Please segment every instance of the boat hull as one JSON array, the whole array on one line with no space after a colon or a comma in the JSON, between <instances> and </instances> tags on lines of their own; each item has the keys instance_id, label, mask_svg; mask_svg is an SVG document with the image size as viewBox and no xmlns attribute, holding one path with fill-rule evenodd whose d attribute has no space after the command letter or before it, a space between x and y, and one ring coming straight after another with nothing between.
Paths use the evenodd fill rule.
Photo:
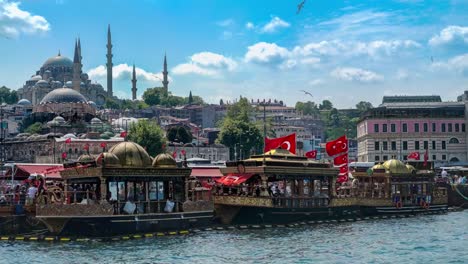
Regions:
<instances>
[{"instance_id":1,"label":"boat hull","mask_svg":"<svg viewBox=\"0 0 468 264\"><path fill-rule=\"evenodd\" d=\"M182 230L207 226L212 223L213 215L213 211L204 211L200 212L190 212L135 215L89 216L37 216L47 227L51 234L58 235L97 237L106 237L118 235L159 232Z\"/></svg>"},{"instance_id":2,"label":"boat hull","mask_svg":"<svg viewBox=\"0 0 468 264\"><path fill-rule=\"evenodd\" d=\"M364 216L390 215L409 214L416 214L432 212L445 212L449 209L447 204L441 204L439 205L431 205L426 208L419 206L414 205L404 206L400 208L396 208L395 206L361 206L360 210Z\"/></svg>"}]
</instances>

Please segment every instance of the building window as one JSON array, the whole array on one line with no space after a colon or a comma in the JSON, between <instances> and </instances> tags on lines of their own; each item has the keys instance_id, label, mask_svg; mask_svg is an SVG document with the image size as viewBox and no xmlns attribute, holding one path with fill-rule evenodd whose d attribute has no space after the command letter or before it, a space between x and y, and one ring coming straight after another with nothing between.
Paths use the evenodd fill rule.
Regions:
<instances>
[{"instance_id":1,"label":"building window","mask_svg":"<svg viewBox=\"0 0 468 264\"><path fill-rule=\"evenodd\" d=\"M428 132L428 125L429 124L425 123L424 122L423 127L424 132Z\"/></svg>"},{"instance_id":2,"label":"building window","mask_svg":"<svg viewBox=\"0 0 468 264\"><path fill-rule=\"evenodd\" d=\"M387 126L387 124L383 124L382 127L382 132L388 132L387 129L388 124Z\"/></svg>"},{"instance_id":3,"label":"building window","mask_svg":"<svg viewBox=\"0 0 468 264\"><path fill-rule=\"evenodd\" d=\"M436 159L436 155L432 155L432 160L435 161Z\"/></svg>"},{"instance_id":4,"label":"building window","mask_svg":"<svg viewBox=\"0 0 468 264\"><path fill-rule=\"evenodd\" d=\"M380 145L378 141L376 141L375 144L375 149L376 151L380 150Z\"/></svg>"},{"instance_id":5,"label":"building window","mask_svg":"<svg viewBox=\"0 0 468 264\"><path fill-rule=\"evenodd\" d=\"M452 123L449 123L448 126L448 132L452 132Z\"/></svg>"},{"instance_id":6,"label":"building window","mask_svg":"<svg viewBox=\"0 0 468 264\"><path fill-rule=\"evenodd\" d=\"M396 125L395 124L391 124L391 132L394 133L396 132Z\"/></svg>"},{"instance_id":7,"label":"building window","mask_svg":"<svg viewBox=\"0 0 468 264\"><path fill-rule=\"evenodd\" d=\"M408 148L408 142L407 141L403 141L403 150L407 150Z\"/></svg>"},{"instance_id":8,"label":"building window","mask_svg":"<svg viewBox=\"0 0 468 264\"><path fill-rule=\"evenodd\" d=\"M396 143L397 142L393 141L391 143L391 150L396 150Z\"/></svg>"},{"instance_id":9,"label":"building window","mask_svg":"<svg viewBox=\"0 0 468 264\"><path fill-rule=\"evenodd\" d=\"M442 160L446 160L446 155L444 153L442 156Z\"/></svg>"},{"instance_id":10,"label":"building window","mask_svg":"<svg viewBox=\"0 0 468 264\"><path fill-rule=\"evenodd\" d=\"M402 132L407 132L407 125L408 124L404 123L402 125Z\"/></svg>"},{"instance_id":11,"label":"building window","mask_svg":"<svg viewBox=\"0 0 468 264\"><path fill-rule=\"evenodd\" d=\"M419 132L419 123L415 123L414 126L414 130L415 132Z\"/></svg>"},{"instance_id":12,"label":"building window","mask_svg":"<svg viewBox=\"0 0 468 264\"><path fill-rule=\"evenodd\" d=\"M446 141L442 141L441 144L442 142L442 149L444 149L445 151L446 147Z\"/></svg>"},{"instance_id":13,"label":"building window","mask_svg":"<svg viewBox=\"0 0 468 264\"><path fill-rule=\"evenodd\" d=\"M460 143L458 139L456 138L452 138L449 140L449 144L456 144Z\"/></svg>"},{"instance_id":14,"label":"building window","mask_svg":"<svg viewBox=\"0 0 468 264\"><path fill-rule=\"evenodd\" d=\"M442 124L441 125L441 132L446 132L446 124L444 123Z\"/></svg>"},{"instance_id":15,"label":"building window","mask_svg":"<svg viewBox=\"0 0 468 264\"><path fill-rule=\"evenodd\" d=\"M379 161L380 160L380 156L376 155L375 157L375 161Z\"/></svg>"},{"instance_id":16,"label":"building window","mask_svg":"<svg viewBox=\"0 0 468 264\"><path fill-rule=\"evenodd\" d=\"M427 150L428 148L428 141L424 141L423 145L424 143L424 149Z\"/></svg>"},{"instance_id":17,"label":"building window","mask_svg":"<svg viewBox=\"0 0 468 264\"><path fill-rule=\"evenodd\" d=\"M458 123L455 123L455 132L460 132L460 127Z\"/></svg>"},{"instance_id":18,"label":"building window","mask_svg":"<svg viewBox=\"0 0 468 264\"><path fill-rule=\"evenodd\" d=\"M388 150L388 143L389 142L385 141L383 143L383 150Z\"/></svg>"},{"instance_id":19,"label":"building window","mask_svg":"<svg viewBox=\"0 0 468 264\"><path fill-rule=\"evenodd\" d=\"M383 161L384 161L388 160L388 156L386 155L383 156Z\"/></svg>"},{"instance_id":20,"label":"building window","mask_svg":"<svg viewBox=\"0 0 468 264\"><path fill-rule=\"evenodd\" d=\"M403 158L403 160L407 160L407 155L404 155Z\"/></svg>"},{"instance_id":21,"label":"building window","mask_svg":"<svg viewBox=\"0 0 468 264\"><path fill-rule=\"evenodd\" d=\"M415 143L415 150L419 150L420 148L420 142L418 141L413 142Z\"/></svg>"},{"instance_id":22,"label":"building window","mask_svg":"<svg viewBox=\"0 0 468 264\"><path fill-rule=\"evenodd\" d=\"M432 141L432 149L435 150L436 148L436 141Z\"/></svg>"},{"instance_id":23,"label":"building window","mask_svg":"<svg viewBox=\"0 0 468 264\"><path fill-rule=\"evenodd\" d=\"M436 123L432 123L432 132L436 132Z\"/></svg>"},{"instance_id":24,"label":"building window","mask_svg":"<svg viewBox=\"0 0 468 264\"><path fill-rule=\"evenodd\" d=\"M379 132L379 124L374 124L374 132L377 133Z\"/></svg>"},{"instance_id":25,"label":"building window","mask_svg":"<svg viewBox=\"0 0 468 264\"><path fill-rule=\"evenodd\" d=\"M466 131L466 127L464 123L462 125L462 132L465 132Z\"/></svg>"}]
</instances>

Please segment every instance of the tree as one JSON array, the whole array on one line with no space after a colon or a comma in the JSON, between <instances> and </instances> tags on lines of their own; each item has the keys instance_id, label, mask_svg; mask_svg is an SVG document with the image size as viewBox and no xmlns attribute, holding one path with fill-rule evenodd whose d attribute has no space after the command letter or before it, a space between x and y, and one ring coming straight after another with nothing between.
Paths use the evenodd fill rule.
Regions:
<instances>
[{"instance_id":1,"label":"tree","mask_svg":"<svg viewBox=\"0 0 468 264\"><path fill-rule=\"evenodd\" d=\"M228 107L226 116L222 123L220 132L218 136L217 142L224 144L230 148L231 158L235 157L234 152L235 148L241 157L248 157L253 150L260 150L262 145L263 139L262 133L261 133L256 124L250 121L250 117L253 113L253 109L246 98L240 98L238 102Z\"/></svg>"},{"instance_id":2,"label":"tree","mask_svg":"<svg viewBox=\"0 0 468 264\"><path fill-rule=\"evenodd\" d=\"M32 134L38 134L42 132L42 123L38 122L35 123L27 127L24 132Z\"/></svg>"},{"instance_id":3,"label":"tree","mask_svg":"<svg viewBox=\"0 0 468 264\"><path fill-rule=\"evenodd\" d=\"M188 143L192 142L193 137L190 131L188 131L185 127L181 126L177 127L171 127L167 132L166 136L169 141L172 142Z\"/></svg>"},{"instance_id":4,"label":"tree","mask_svg":"<svg viewBox=\"0 0 468 264\"><path fill-rule=\"evenodd\" d=\"M164 88L162 87L157 87L153 88L146 89L142 96L143 99L145 103L151 106L155 105L159 105L161 102L161 97L165 96L164 95Z\"/></svg>"},{"instance_id":5,"label":"tree","mask_svg":"<svg viewBox=\"0 0 468 264\"><path fill-rule=\"evenodd\" d=\"M333 107L333 103L332 105L331 101L327 100L323 100L321 104L319 106L319 110L331 110Z\"/></svg>"},{"instance_id":6,"label":"tree","mask_svg":"<svg viewBox=\"0 0 468 264\"><path fill-rule=\"evenodd\" d=\"M188 99L188 104L192 104L193 102L192 92L190 91Z\"/></svg>"},{"instance_id":7,"label":"tree","mask_svg":"<svg viewBox=\"0 0 468 264\"><path fill-rule=\"evenodd\" d=\"M17 103L18 99L17 93L16 91L6 87L7 86L4 86L0 87L0 103L13 104Z\"/></svg>"},{"instance_id":8,"label":"tree","mask_svg":"<svg viewBox=\"0 0 468 264\"><path fill-rule=\"evenodd\" d=\"M356 103L356 109L361 113L363 113L367 111L368 110L373 108L373 105L369 102L364 101L360 101L357 105Z\"/></svg>"},{"instance_id":9,"label":"tree","mask_svg":"<svg viewBox=\"0 0 468 264\"><path fill-rule=\"evenodd\" d=\"M163 144L165 143L165 139L163 131L157 124L157 123L153 121L144 120L140 120L137 122L131 124L128 134L128 140L132 141L144 147L151 156L155 156L158 154L163 152Z\"/></svg>"},{"instance_id":10,"label":"tree","mask_svg":"<svg viewBox=\"0 0 468 264\"><path fill-rule=\"evenodd\" d=\"M310 101L306 101L308 102L297 102L295 106L296 111L298 112L302 112L302 114L307 115L314 115L319 113L319 109L315 103Z\"/></svg>"},{"instance_id":11,"label":"tree","mask_svg":"<svg viewBox=\"0 0 468 264\"><path fill-rule=\"evenodd\" d=\"M107 98L105 104L105 108L114 109L120 109L120 105L113 99L109 98Z\"/></svg>"}]
</instances>

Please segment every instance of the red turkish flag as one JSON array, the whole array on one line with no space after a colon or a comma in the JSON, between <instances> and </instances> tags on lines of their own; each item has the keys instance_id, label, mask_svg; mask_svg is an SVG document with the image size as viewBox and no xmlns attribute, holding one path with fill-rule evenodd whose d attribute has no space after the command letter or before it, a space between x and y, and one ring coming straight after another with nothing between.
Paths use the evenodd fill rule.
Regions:
<instances>
[{"instance_id":1,"label":"red turkish flag","mask_svg":"<svg viewBox=\"0 0 468 264\"><path fill-rule=\"evenodd\" d=\"M72 139L71 138L67 138L65 141L66 144L68 144L72 142Z\"/></svg>"},{"instance_id":2,"label":"red turkish flag","mask_svg":"<svg viewBox=\"0 0 468 264\"><path fill-rule=\"evenodd\" d=\"M294 154L296 154L296 134L294 133L283 137L270 139L271 138L265 138L265 147L264 152L267 152L273 149L275 149L280 148L285 149Z\"/></svg>"},{"instance_id":3,"label":"red turkish flag","mask_svg":"<svg viewBox=\"0 0 468 264\"><path fill-rule=\"evenodd\" d=\"M172 155L174 159L177 157L177 153L175 150Z\"/></svg>"},{"instance_id":4,"label":"red turkish flag","mask_svg":"<svg viewBox=\"0 0 468 264\"><path fill-rule=\"evenodd\" d=\"M337 177L337 182L340 183L347 182L348 180L348 175L347 173L345 174L339 174L338 179Z\"/></svg>"},{"instance_id":5,"label":"red turkish flag","mask_svg":"<svg viewBox=\"0 0 468 264\"><path fill-rule=\"evenodd\" d=\"M66 159L67 157L67 153L65 152L64 151L61 155L62 159Z\"/></svg>"},{"instance_id":6,"label":"red turkish flag","mask_svg":"<svg viewBox=\"0 0 468 264\"><path fill-rule=\"evenodd\" d=\"M409 154L407 158L409 159L420 160L420 153L418 152L413 152Z\"/></svg>"},{"instance_id":7,"label":"red turkish flag","mask_svg":"<svg viewBox=\"0 0 468 264\"><path fill-rule=\"evenodd\" d=\"M346 165L339 167L340 171L340 174L345 174L346 172L346 175L349 171L349 170L347 165Z\"/></svg>"},{"instance_id":8,"label":"red turkish flag","mask_svg":"<svg viewBox=\"0 0 468 264\"><path fill-rule=\"evenodd\" d=\"M105 148L107 145L107 143L105 142L103 142L99 145L103 148Z\"/></svg>"},{"instance_id":9,"label":"red turkish flag","mask_svg":"<svg viewBox=\"0 0 468 264\"><path fill-rule=\"evenodd\" d=\"M181 151L181 154L185 156L186 154L186 152L183 148Z\"/></svg>"},{"instance_id":10,"label":"red turkish flag","mask_svg":"<svg viewBox=\"0 0 468 264\"><path fill-rule=\"evenodd\" d=\"M124 137L123 138L127 137L127 131L124 131L120 133L120 137Z\"/></svg>"},{"instance_id":11,"label":"red turkish flag","mask_svg":"<svg viewBox=\"0 0 468 264\"><path fill-rule=\"evenodd\" d=\"M345 154L338 156L334 158L334 164L335 166L339 166L345 164L349 163L348 162L348 155L346 152Z\"/></svg>"},{"instance_id":12,"label":"red turkish flag","mask_svg":"<svg viewBox=\"0 0 468 264\"><path fill-rule=\"evenodd\" d=\"M88 151L89 149L89 145L90 144L86 143L83 148L83 149Z\"/></svg>"},{"instance_id":13,"label":"red turkish flag","mask_svg":"<svg viewBox=\"0 0 468 264\"><path fill-rule=\"evenodd\" d=\"M316 159L317 157L317 150L313 150L305 153L305 157L312 159Z\"/></svg>"},{"instance_id":14,"label":"red turkish flag","mask_svg":"<svg viewBox=\"0 0 468 264\"><path fill-rule=\"evenodd\" d=\"M327 142L326 145L326 151L329 156L333 156L348 151L348 144L346 136L345 135L335 140Z\"/></svg>"}]
</instances>

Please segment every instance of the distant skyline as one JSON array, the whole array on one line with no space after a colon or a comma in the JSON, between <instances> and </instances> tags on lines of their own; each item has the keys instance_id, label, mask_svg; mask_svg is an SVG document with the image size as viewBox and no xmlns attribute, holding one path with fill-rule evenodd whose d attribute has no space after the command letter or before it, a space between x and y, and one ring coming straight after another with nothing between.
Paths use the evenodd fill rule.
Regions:
<instances>
[{"instance_id":1,"label":"distant skyline","mask_svg":"<svg viewBox=\"0 0 468 264\"><path fill-rule=\"evenodd\" d=\"M17 90L38 70L47 58L57 55L59 49L62 55L72 58L75 38L80 37L82 46L83 70L106 88L106 48L107 24L112 25L114 94L122 98L131 98L131 80L132 64L136 65L138 95L139 99L147 87L162 86L161 80L164 54L167 54L169 73L169 91L178 96L188 96L190 90L210 103L237 99L241 95L250 99L279 99L292 106L298 101L312 100L318 103L327 98L340 108L354 107L359 101L369 101L375 106L380 104L384 95L441 95L443 100L454 100L468 88L468 0L429 1L415 0L371 1L346 1L340 0L318 1L307 0L298 15L297 6L301 1L248 1L183 0L159 1L153 0L131 1L52 0L18 1L0 0L0 84ZM300 90L310 92L313 96L307 95Z\"/></svg>"}]
</instances>

